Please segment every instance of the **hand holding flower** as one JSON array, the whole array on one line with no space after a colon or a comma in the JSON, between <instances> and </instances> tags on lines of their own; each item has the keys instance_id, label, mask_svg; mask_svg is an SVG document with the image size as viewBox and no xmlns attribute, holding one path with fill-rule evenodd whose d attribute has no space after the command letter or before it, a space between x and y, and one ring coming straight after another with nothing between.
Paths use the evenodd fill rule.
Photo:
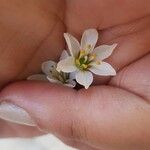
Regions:
<instances>
[{"instance_id":1,"label":"hand holding flower","mask_svg":"<svg viewBox=\"0 0 150 150\"><path fill-rule=\"evenodd\" d=\"M0 28L0 43L1 59L0 68L1 72L0 77L0 83L1 87L13 81L25 79L30 75L39 73L41 69L41 63L50 59L56 62L61 53L64 48L63 33L67 32L66 37L69 49L71 48L71 57L75 53L72 50L93 49L95 45L89 46L82 46L92 40L85 40L84 44L81 43L80 48L75 43L68 44L71 42L69 33L79 40L84 30L90 28L96 28L101 36L96 45L109 45L111 49L114 42L118 44L112 54L106 61L113 66L117 74L111 77L110 81L105 82L103 78L96 82L98 85L102 81L104 85L91 86L88 90L83 89L79 91L60 85L38 81L28 81L10 84L1 90L0 97L1 101L0 110L0 118L5 119L0 122L1 131L0 134L2 137L11 136L30 136L39 135L45 133L53 133L67 143L80 149L91 150L149 150L150 146L149 142L150 136L149 128L150 124L149 116L150 112L149 102L150 98L150 90L149 86L150 76L149 68L150 60L149 52L150 48L150 32L149 1L145 0L144 1L128 0L120 2L117 0L103 0L99 1L95 0L73 0L69 1L51 0L32 0L27 3L19 0L7 1L0 1L0 19L1 23ZM74 68L87 69L87 60L94 59L94 55L90 53L90 57L86 57L85 52L75 51L79 54L76 59ZM35 127L26 126L22 126L3 121L8 120L15 123L27 124ZM54 74L47 73L43 70L46 74L46 80ZM80 81L87 87L90 83ZM91 38L95 40L96 35Z\"/></svg>"}]
</instances>

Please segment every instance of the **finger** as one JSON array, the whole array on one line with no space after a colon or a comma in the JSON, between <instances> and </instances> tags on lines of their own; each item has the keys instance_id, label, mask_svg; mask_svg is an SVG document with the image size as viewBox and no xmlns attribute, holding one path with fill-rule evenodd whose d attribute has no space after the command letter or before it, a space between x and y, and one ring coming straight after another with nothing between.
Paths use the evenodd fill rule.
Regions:
<instances>
[{"instance_id":1,"label":"finger","mask_svg":"<svg viewBox=\"0 0 150 150\"><path fill-rule=\"evenodd\" d=\"M15 137L26 138L33 137L37 136L42 135L45 133L41 131L35 127L31 127L20 125L15 124L11 123L5 121L0 119L0 138L6 138Z\"/></svg>"},{"instance_id":2,"label":"finger","mask_svg":"<svg viewBox=\"0 0 150 150\"><path fill-rule=\"evenodd\" d=\"M150 41L149 43L150 35L150 16L149 16L133 21L123 25L120 25L106 29L102 30L99 35L100 39L98 43L98 45L105 44L110 45L115 43L119 44L118 45L111 56L106 61L112 65L116 70L117 71L121 70L121 69L139 59L145 55L150 52ZM107 82L111 78L107 78L96 76L96 79L94 84L102 84Z\"/></svg>"},{"instance_id":3,"label":"finger","mask_svg":"<svg viewBox=\"0 0 150 150\"><path fill-rule=\"evenodd\" d=\"M150 133L149 129L150 123L149 115L150 113L150 108L149 104L140 97L123 90L117 88L104 86L90 88L89 90L82 90L78 92L66 87L63 87L46 83L34 82L20 82L7 87L3 90L0 96L1 100L5 101L10 102L22 108L28 112L32 118L40 128L49 132L61 135L68 138L72 138L77 139L81 141L86 142L92 146L104 149L129 149L145 149L149 147L149 143ZM138 142L140 139L140 143Z\"/></svg>"},{"instance_id":4,"label":"finger","mask_svg":"<svg viewBox=\"0 0 150 150\"><path fill-rule=\"evenodd\" d=\"M150 22L150 18L149 16L144 18L134 21L136 22L131 22L124 25L122 25L110 28L107 30L102 31L102 34L99 42L102 43L118 43L118 46L111 57L107 60L117 69L115 70L119 70L131 63L137 60L146 54L150 52L150 44L148 39L150 38L150 26L149 28Z\"/></svg>"},{"instance_id":5,"label":"finger","mask_svg":"<svg viewBox=\"0 0 150 150\"><path fill-rule=\"evenodd\" d=\"M149 8L150 2L149 0L139 1L134 0L130 0L124 1L120 3L119 1L115 0L100 0L102 1L97 0L89 1L91 0L84 1L86 0L73 0L71 1L67 0L66 7L68 12L66 15L66 23L68 27L69 31L73 31L73 33L79 33L86 28L92 27L97 28L101 29L100 30L117 25L126 23L136 19L140 18L149 14L150 12Z\"/></svg>"},{"instance_id":6,"label":"finger","mask_svg":"<svg viewBox=\"0 0 150 150\"><path fill-rule=\"evenodd\" d=\"M150 54L142 58L138 61L126 67L121 71L118 74L118 75L111 80L110 84L115 86L129 90L132 92L133 92L148 100L149 102L150 98L150 68L149 70L150 62Z\"/></svg>"},{"instance_id":7,"label":"finger","mask_svg":"<svg viewBox=\"0 0 150 150\"><path fill-rule=\"evenodd\" d=\"M25 5L23 1L15 0L15 2L9 1L1 1L0 4L0 52L1 53L0 60L0 67L1 71L0 78L0 85L4 85L8 82L20 79L23 79L30 75L41 71L41 63L49 59L56 59L63 48L64 47L64 43L62 35L64 31L64 26L61 20L63 12L63 9L59 9L60 5L63 8L63 2L54 1L54 0L48 1L50 0L40 1L33 1L33 0L26 4Z\"/></svg>"},{"instance_id":8,"label":"finger","mask_svg":"<svg viewBox=\"0 0 150 150\"><path fill-rule=\"evenodd\" d=\"M141 31L137 31L137 32L126 35L120 36L121 37L116 37L116 39L114 39L110 42L107 42L111 44L116 43L118 43L118 45L116 49L115 49L113 53L107 61L109 63L114 67L117 72L124 68L126 66L127 66L135 61L136 61L142 57L150 52L150 44L148 39L150 39L150 28L148 28ZM105 81L101 80L104 78L97 77L95 81L96 84L102 83ZM107 77L106 80L107 82Z\"/></svg>"},{"instance_id":9,"label":"finger","mask_svg":"<svg viewBox=\"0 0 150 150\"><path fill-rule=\"evenodd\" d=\"M81 150L103 150L101 149L97 148L99 149L93 147L82 141L80 141L76 139L71 138L67 138L63 136L58 135L54 135L64 143L74 148Z\"/></svg>"},{"instance_id":10,"label":"finger","mask_svg":"<svg viewBox=\"0 0 150 150\"><path fill-rule=\"evenodd\" d=\"M60 137L57 136L61 141L67 145L80 150L100 150L102 149L97 149L92 147L88 145L83 142L72 139L70 139L62 137L58 136Z\"/></svg>"}]
</instances>

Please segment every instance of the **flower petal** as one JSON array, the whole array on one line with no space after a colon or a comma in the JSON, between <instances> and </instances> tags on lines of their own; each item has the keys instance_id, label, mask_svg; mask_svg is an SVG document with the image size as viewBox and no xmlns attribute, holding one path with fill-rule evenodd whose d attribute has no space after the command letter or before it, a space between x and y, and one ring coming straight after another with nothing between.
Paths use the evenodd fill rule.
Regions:
<instances>
[{"instance_id":1,"label":"flower petal","mask_svg":"<svg viewBox=\"0 0 150 150\"><path fill-rule=\"evenodd\" d=\"M47 61L43 63L42 64L42 69L43 73L46 73L44 74L49 75L51 70L56 69L56 63L53 61Z\"/></svg>"},{"instance_id":2,"label":"flower petal","mask_svg":"<svg viewBox=\"0 0 150 150\"><path fill-rule=\"evenodd\" d=\"M77 67L75 65L75 61L74 57L71 57L71 56L67 58L58 62L57 67L57 69L59 72L62 71L66 73L68 73L73 72L77 70Z\"/></svg>"},{"instance_id":3,"label":"flower petal","mask_svg":"<svg viewBox=\"0 0 150 150\"><path fill-rule=\"evenodd\" d=\"M115 48L116 48L117 44L112 44L114 45L102 45L98 47L93 50L93 53L96 54L97 58L97 59L102 60L103 60L109 57L112 53Z\"/></svg>"},{"instance_id":4,"label":"flower petal","mask_svg":"<svg viewBox=\"0 0 150 150\"><path fill-rule=\"evenodd\" d=\"M101 62L101 64L100 65L94 64L93 65L91 68L89 68L90 71L97 75L106 76L115 76L116 74L116 72L114 68L109 64L105 62Z\"/></svg>"},{"instance_id":5,"label":"flower petal","mask_svg":"<svg viewBox=\"0 0 150 150\"><path fill-rule=\"evenodd\" d=\"M62 85L61 81L58 80L50 76L47 76L47 80L51 82L52 83L59 83L60 84L61 83Z\"/></svg>"},{"instance_id":6,"label":"flower petal","mask_svg":"<svg viewBox=\"0 0 150 150\"><path fill-rule=\"evenodd\" d=\"M80 45L77 39L68 33L64 33L64 37L68 46L68 48L70 52L71 55L75 57L77 57L78 54L80 50Z\"/></svg>"},{"instance_id":7,"label":"flower petal","mask_svg":"<svg viewBox=\"0 0 150 150\"><path fill-rule=\"evenodd\" d=\"M48 81L46 77L46 75L42 74L34 74L36 75L32 75L27 78L27 80L31 80L40 81Z\"/></svg>"},{"instance_id":8,"label":"flower petal","mask_svg":"<svg viewBox=\"0 0 150 150\"><path fill-rule=\"evenodd\" d=\"M76 82L74 80L70 80L69 79L68 84L64 84L67 86L73 88L76 86Z\"/></svg>"},{"instance_id":9,"label":"flower petal","mask_svg":"<svg viewBox=\"0 0 150 150\"><path fill-rule=\"evenodd\" d=\"M83 34L81 41L81 49L83 50L87 50L89 52L93 50L97 42L98 38L98 33L96 29L87 29L89 30L85 30L85 32Z\"/></svg>"},{"instance_id":10,"label":"flower petal","mask_svg":"<svg viewBox=\"0 0 150 150\"><path fill-rule=\"evenodd\" d=\"M76 75L76 80L77 82L85 87L85 89L88 89L91 84L92 84L93 80L93 76L91 72L87 71L79 71Z\"/></svg>"},{"instance_id":11,"label":"flower petal","mask_svg":"<svg viewBox=\"0 0 150 150\"><path fill-rule=\"evenodd\" d=\"M72 71L69 75L69 79L72 80L73 80L77 77L76 76L77 71L73 72Z\"/></svg>"},{"instance_id":12,"label":"flower petal","mask_svg":"<svg viewBox=\"0 0 150 150\"><path fill-rule=\"evenodd\" d=\"M72 80L69 80L68 83L64 84L60 81L56 79L52 78L49 76L47 76L48 81L52 82L50 83L55 83L63 85L69 87L74 88L76 86L76 82Z\"/></svg>"},{"instance_id":13,"label":"flower petal","mask_svg":"<svg viewBox=\"0 0 150 150\"><path fill-rule=\"evenodd\" d=\"M67 51L65 50L64 49L61 55L60 60L67 59L65 58L69 57L69 55Z\"/></svg>"}]
</instances>

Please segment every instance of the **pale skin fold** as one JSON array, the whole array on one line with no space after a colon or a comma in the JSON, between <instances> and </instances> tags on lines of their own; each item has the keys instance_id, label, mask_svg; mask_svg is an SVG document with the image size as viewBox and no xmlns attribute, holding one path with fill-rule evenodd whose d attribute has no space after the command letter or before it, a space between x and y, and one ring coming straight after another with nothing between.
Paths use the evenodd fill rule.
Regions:
<instances>
[{"instance_id":1,"label":"pale skin fold","mask_svg":"<svg viewBox=\"0 0 150 150\"><path fill-rule=\"evenodd\" d=\"M30 114L32 118L38 125L38 129L8 123L0 120L0 136L3 137L31 137L36 135L40 135L44 133L53 133L66 143L82 150L149 150L150 148L150 61L150 2L149 0L127 0L123 1L115 0L49 0L31 0L27 2L23 0L0 0L0 80L1 90L0 97L1 101L7 100L25 109ZM82 90L76 91L66 87L46 83L27 81L12 84L11 82L24 79L30 75L40 72L41 63L49 59L53 60L58 59L62 49L65 47L63 36L63 32L68 32L79 38L84 30L88 28L95 28L99 30L100 39L97 45L104 44L110 44L117 43L118 46L112 56L107 61L114 66L117 71L117 76L110 79L104 78L96 78L95 85L87 90ZM104 83L108 83L108 85L100 86ZM44 132L39 131L40 127Z\"/></svg>"}]
</instances>

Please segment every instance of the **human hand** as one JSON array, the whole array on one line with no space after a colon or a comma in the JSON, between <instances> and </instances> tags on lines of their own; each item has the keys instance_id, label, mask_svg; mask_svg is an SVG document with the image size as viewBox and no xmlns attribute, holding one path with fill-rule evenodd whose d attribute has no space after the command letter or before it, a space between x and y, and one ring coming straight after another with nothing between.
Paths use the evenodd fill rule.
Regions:
<instances>
[{"instance_id":1,"label":"human hand","mask_svg":"<svg viewBox=\"0 0 150 150\"><path fill-rule=\"evenodd\" d=\"M64 15L64 2L57 0L42 0L44 1L36 0L31 0L27 2L18 0L0 0L0 51L1 55L0 62L0 72L1 70L0 78L0 88L10 82L18 80L26 79L30 75L35 73L40 72L42 62L48 59L56 59L59 54L64 46L63 34L65 30L62 20Z\"/></svg>"},{"instance_id":2,"label":"human hand","mask_svg":"<svg viewBox=\"0 0 150 150\"><path fill-rule=\"evenodd\" d=\"M148 70L150 61L150 55L148 55L128 66L119 72L117 76L111 79L109 85L105 86L94 86L86 90L82 89L78 91L62 86L39 82L24 82L16 83L5 88L0 95L2 100L6 101L8 104L12 103L26 110L38 127L45 133L52 133L54 134L67 144L83 150L133 150L148 150L150 147L150 132L149 128L150 124L150 107L149 103L150 99L150 90L149 86L150 80L150 70ZM31 134L27 128L20 130L19 129L14 127L14 129L18 129L12 134L25 135L33 135L37 132ZM7 127L7 130L12 129Z\"/></svg>"},{"instance_id":3,"label":"human hand","mask_svg":"<svg viewBox=\"0 0 150 150\"><path fill-rule=\"evenodd\" d=\"M69 1L49 0L31 0L27 3L24 1L15 0L11 1L0 0L0 49L1 55L0 72L1 70L0 79L0 85L1 87L10 82L18 80L25 79L30 75L40 72L41 63L46 60L51 59L57 59L64 47L63 32L69 32L80 38L83 31L88 28L97 28L100 32L100 40L98 44L110 44L116 42L118 43L118 47L116 51L109 61L113 64L116 69L118 70L136 60L149 52L149 40L150 32L149 26L150 22L149 15L149 0L140 1L130 0L120 2L116 0L108 0L102 1L96 0L92 1L76 0Z\"/></svg>"},{"instance_id":4,"label":"human hand","mask_svg":"<svg viewBox=\"0 0 150 150\"><path fill-rule=\"evenodd\" d=\"M80 148L85 145L94 148L99 144L97 148L108 149L119 149L120 147L126 149L132 148L132 145L138 145L139 150L143 146L147 148L149 141L147 141L150 134L147 131L150 124L148 115L149 111L149 105L144 103L143 100L148 99L147 97L142 99L134 94L141 96L145 95L145 89L149 92L149 74L146 63L149 64L149 55L143 59L143 64L141 68L135 62L132 67L128 65L139 59L148 53L149 53L149 38L150 34L149 23L149 16L146 17L146 6L139 5L143 12L140 11L140 15L136 16L129 15L129 18L123 18L120 12L114 15L121 15L120 19L114 19L109 22L105 21L101 23L102 18L99 15L100 21L96 23L89 18L90 22L83 24L77 27L73 27L74 23L71 24L71 19L68 19L67 24L71 26L66 30L79 36L83 28L93 27L101 29L101 39L98 43L118 43L118 47L112 57L108 60L115 66L119 73L115 78L111 79L109 87L94 87L86 91L75 92L69 89L41 83L32 84L28 83L21 83L18 85L13 85L7 88L2 92L1 99L7 99L28 111L31 116L33 116L33 120L38 123L41 128L44 127L50 132L57 132L57 134L69 137L69 130L73 126L69 126L72 121L78 122L78 116L82 114L81 118L85 119L85 123L81 126L77 124L77 129L72 132L76 134L74 140ZM91 135L95 135L97 139L92 136L88 137L94 139L93 141L81 139L79 135L79 140L78 139L78 131L87 126L91 121L90 128L93 127L96 131ZM137 68L140 71L142 80L138 82L135 78L135 72L138 76ZM56 130L63 125L63 129L68 128L64 134ZM123 86L121 83L117 84L121 77L124 76L122 72L126 72L125 77L121 80L123 81ZM112 130L114 134L106 132L109 135L105 137L105 131L110 131L114 125L115 130ZM71 93L77 93L80 98L76 101ZM145 137L140 140L137 138L141 138L140 132L146 132ZM89 91L88 95L92 96L92 100L86 99L85 94ZM106 9L99 10L97 7L95 14L99 14L98 11L105 12ZM146 84L148 88L137 87L137 84L143 85ZM128 133L121 136L118 134L123 130ZM60 122L56 120L55 112L58 116L60 115ZM106 109L99 110L104 106L105 100L109 105L105 105ZM111 87L110 86L114 85L125 90L118 89ZM41 115L36 111L37 107L41 109ZM141 125L142 121L146 121L145 126L138 127ZM140 123L136 128L132 126L136 122ZM57 91L63 94L56 98ZM94 127L91 125L93 121L98 122ZM133 129L134 133L127 132L129 128ZM69 100L64 98L66 93L68 94ZM98 92L99 97L98 99L94 98L94 97ZM124 101L120 100L123 96L127 97ZM120 111L120 106L124 105L124 109ZM86 12L82 9L84 16L88 9L86 7ZM107 13L100 13L104 15L107 19ZM132 68L131 72L122 70L131 70L126 68ZM109 8L108 1L104 4ZM123 114L127 119L125 120L122 118ZM95 111L92 117L90 112ZM121 125L125 122L126 128ZM73 9L70 4L69 8L73 11ZM132 91L135 86L137 91ZM20 91L22 87L24 87L24 91ZM59 111L57 107L60 106L60 113ZM90 114L90 119L86 116ZM141 115L145 119L140 119ZM76 5L80 7L79 2ZM69 17L71 18L75 20L75 17ZM110 95L114 94L112 99ZM120 105L114 105L119 102ZM111 120L116 117L117 120ZM107 117L109 120L103 120ZM96 106L101 108L95 109ZM125 111L130 109L132 110L126 112ZM76 19L83 20L78 17ZM109 112L113 112L111 116ZM100 120L102 124L98 124ZM146 82L142 83L143 79ZM35 94L38 96L35 99ZM141 128L146 130L141 131ZM77 113L76 109L80 111ZM48 116L44 117L46 113ZM77 141L83 141L84 142L76 142ZM92 5L86 5L92 7ZM76 9L79 7L73 7ZM118 20L122 20L119 23ZM125 82L124 79L128 79ZM64 112L64 115L60 114ZM137 114L139 114L139 119L137 115ZM116 139L118 135L119 139ZM103 134L100 132L104 131ZM132 80L132 75L134 76ZM32 90L31 92L29 86ZM45 92L44 94L42 88ZM139 146L139 141L141 142Z\"/></svg>"}]
</instances>

